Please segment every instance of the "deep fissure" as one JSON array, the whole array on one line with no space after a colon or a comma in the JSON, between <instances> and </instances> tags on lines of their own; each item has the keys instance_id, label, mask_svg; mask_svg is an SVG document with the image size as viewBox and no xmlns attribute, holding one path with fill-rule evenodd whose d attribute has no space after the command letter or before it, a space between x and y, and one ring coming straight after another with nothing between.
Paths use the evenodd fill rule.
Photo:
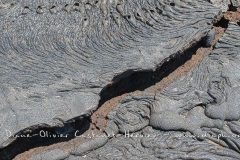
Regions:
<instances>
[{"instance_id":1,"label":"deep fissure","mask_svg":"<svg viewBox=\"0 0 240 160\"><path fill-rule=\"evenodd\" d=\"M30 132L25 131L21 131L17 134L22 134L22 137L18 138L11 144L4 148L0 152L0 160L9 160L20 154L33 148L44 146L48 146L53 144L71 140L75 137L76 130L78 130L78 136L88 130L91 122L90 115L87 116L83 116L70 120L65 123L63 127L55 127L53 128L45 126L43 127L39 127ZM108 86L102 91L100 95L101 99L100 99L98 107L100 107L107 101L117 96L119 96L125 93L129 93L138 90L142 91L160 81L165 77L181 66L193 56L199 48L204 47L204 42L201 40L184 51L183 53L177 54L168 61L166 61L159 67L154 71L149 71L133 72L127 76L112 84ZM68 134L68 137L55 137L57 138L49 137L42 137L40 135L31 137L23 137L28 135L32 136L40 132L40 131L44 131L44 133L49 133L49 135L58 135L65 132ZM227 28L229 21L223 18L213 25L217 27ZM120 77L123 75L119 75Z\"/></svg>"}]
</instances>

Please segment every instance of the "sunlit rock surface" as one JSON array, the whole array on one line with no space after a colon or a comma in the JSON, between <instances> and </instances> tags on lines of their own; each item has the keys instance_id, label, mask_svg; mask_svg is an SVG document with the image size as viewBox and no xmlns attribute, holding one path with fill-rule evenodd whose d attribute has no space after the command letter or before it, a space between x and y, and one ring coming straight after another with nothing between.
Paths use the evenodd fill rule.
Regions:
<instances>
[{"instance_id":1,"label":"sunlit rock surface","mask_svg":"<svg viewBox=\"0 0 240 160\"><path fill-rule=\"evenodd\" d=\"M210 2L211 3L215 6L221 9L222 9L223 12L226 12L229 8L230 3L231 5L231 1L229 0L209 0Z\"/></svg>"},{"instance_id":2,"label":"sunlit rock surface","mask_svg":"<svg viewBox=\"0 0 240 160\"><path fill-rule=\"evenodd\" d=\"M219 9L203 0L165 1L150 0L118 1L113 0L107 1L86 1L79 2L71 0L52 0L48 1L36 0L3 0L0 6L0 83L0 110L0 146L3 147L11 143L6 133L13 135L26 128L33 126L61 126L65 121L88 113L98 106L100 92L108 85L130 74L134 71L153 70L171 56L183 51L206 34L220 13Z\"/></svg>"},{"instance_id":3,"label":"sunlit rock surface","mask_svg":"<svg viewBox=\"0 0 240 160\"><path fill-rule=\"evenodd\" d=\"M201 63L185 76L170 85L159 94L144 93L140 95L131 95L122 100L120 104L113 110L109 113L108 118L118 126L121 136L112 138L106 145L83 156L92 159L113 159L119 157L127 159L224 159L240 159L240 143L239 139L240 131L240 125L239 121L240 117L239 107L240 101L240 89L239 85L240 79L240 57L239 53L240 45L240 26L235 23L230 23L227 30L219 41L210 55L203 59ZM74 156L70 156L68 160L74 159ZM109 127L114 125L110 122Z\"/></svg>"}]
</instances>

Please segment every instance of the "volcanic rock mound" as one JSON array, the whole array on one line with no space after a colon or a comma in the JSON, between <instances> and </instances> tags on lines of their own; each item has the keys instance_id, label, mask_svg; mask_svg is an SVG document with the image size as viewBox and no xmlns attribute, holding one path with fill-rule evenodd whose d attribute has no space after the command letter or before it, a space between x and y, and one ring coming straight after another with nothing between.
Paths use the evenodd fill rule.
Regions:
<instances>
[{"instance_id":1,"label":"volcanic rock mound","mask_svg":"<svg viewBox=\"0 0 240 160\"><path fill-rule=\"evenodd\" d=\"M219 10L202 0L196 1L189 0L172 2L151 0L145 1L102 1L97 3L68 1L43 1L39 0L33 1L20 0L11 2L7 1L1 4L0 17L0 45L1 61L0 65L1 113L0 120L1 124L0 139L1 147L7 146L11 141L7 141L6 131L14 135L20 131L33 126L61 126L68 120L87 114L98 106L100 92L109 85L134 72L146 70L154 70L166 60L187 48L196 41L205 35L219 14ZM52 14L52 9L58 7L62 8ZM67 12L67 6L71 6Z\"/></svg>"}]
</instances>

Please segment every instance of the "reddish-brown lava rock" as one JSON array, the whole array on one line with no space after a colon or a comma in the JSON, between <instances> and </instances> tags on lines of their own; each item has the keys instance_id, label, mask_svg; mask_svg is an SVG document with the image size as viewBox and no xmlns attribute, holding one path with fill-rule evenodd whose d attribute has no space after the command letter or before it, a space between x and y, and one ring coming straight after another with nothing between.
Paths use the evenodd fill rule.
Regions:
<instances>
[{"instance_id":1,"label":"reddish-brown lava rock","mask_svg":"<svg viewBox=\"0 0 240 160\"><path fill-rule=\"evenodd\" d=\"M224 13L224 18L230 21L235 22L240 22L240 7L238 7L236 11L228 11Z\"/></svg>"},{"instance_id":2,"label":"reddish-brown lava rock","mask_svg":"<svg viewBox=\"0 0 240 160\"><path fill-rule=\"evenodd\" d=\"M191 59L186 62L181 66L160 81L154 85L146 89L144 92L154 93L155 92L159 92L173 82L186 74L202 61L203 58L209 54L210 54L214 46L223 34L225 30L225 28L219 27L215 27L216 31L215 39L212 46L210 47L202 47L198 48L196 52L192 57ZM84 135L91 134L92 131L94 131L94 134L98 135L102 134L105 128L108 121L106 117L109 112L115 107L119 104L120 101L126 97L131 94L140 94L143 92L138 90L133 92L132 92L121 95L113 98L107 101L100 107L95 111L91 117L92 122L89 130L82 134ZM41 147L35 148L21 154L14 158L14 160L26 160L31 157L40 153L43 152L49 151L57 148L65 151L69 151L69 152L74 149L74 146L77 146L89 140L88 138L81 137L77 137L67 142L63 142L51 145L52 146Z\"/></svg>"}]
</instances>

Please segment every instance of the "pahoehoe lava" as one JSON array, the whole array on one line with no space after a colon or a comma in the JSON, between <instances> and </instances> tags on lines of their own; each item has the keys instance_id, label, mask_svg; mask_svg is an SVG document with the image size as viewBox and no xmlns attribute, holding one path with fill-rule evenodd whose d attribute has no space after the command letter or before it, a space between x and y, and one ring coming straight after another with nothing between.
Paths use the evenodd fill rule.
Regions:
<instances>
[{"instance_id":1,"label":"pahoehoe lava","mask_svg":"<svg viewBox=\"0 0 240 160\"><path fill-rule=\"evenodd\" d=\"M163 62L163 64L154 71L144 72L138 72L130 74L130 75L107 87L100 93L99 107L107 101L114 97L137 90L142 90L142 91L160 81L171 73L180 66L181 66L193 56L199 48L206 46L205 45L202 39L200 41L193 45L188 49L182 53L176 56L171 58L169 61ZM70 122L66 122L63 127L49 127L51 128L38 127L30 132L24 131L27 133L17 133L23 136L23 135L27 136L27 134L32 135L39 133L41 131L49 132L49 135L69 134L69 137L57 138L47 137L42 138L39 136L35 136L32 138L19 138L11 144L0 151L0 159L12 159L17 155L26 151L32 148L49 145L60 142L64 141L68 141L73 138L74 138L76 130L82 130L82 133L88 129L89 129L90 118L91 114L87 116L82 116L78 118L70 120ZM17 147L21 145L21 148Z\"/></svg>"},{"instance_id":2,"label":"pahoehoe lava","mask_svg":"<svg viewBox=\"0 0 240 160\"><path fill-rule=\"evenodd\" d=\"M236 79L226 72L222 73L221 64L231 70L230 66L221 63L221 43L227 43L232 37L232 32L238 32L237 25L231 23L225 34L226 39L220 40L211 55L203 60L199 66L184 77L189 80L180 80L173 83L160 94L145 92L144 90L156 84L190 59L198 49L204 46L212 47L216 32L214 25L221 16L221 10L225 11L226 6L232 8L238 6L238 1L222 1L221 4L210 1L213 5L205 0L162 0L135 0L129 1L121 0L85 1L63 0L37 1L19 0L14 1L6 0L0 4L0 36L0 79L1 115L0 142L1 146L0 157L4 159L11 159L23 152L35 147L46 146L74 138L73 133L78 129L80 135L90 128L90 117L95 110L109 100L117 96L138 90L143 91L143 96L129 96L122 100L108 115L109 124L106 132L113 130L117 133L123 133L127 128L131 132L144 132L148 133L163 132L186 132L199 136L205 131L211 130L211 134L218 134L223 130L225 134L238 133L238 122L231 122L240 119L236 107L238 91L237 87L231 88ZM63 155L61 159L73 159L84 154L90 149L96 147L94 152L90 152L87 156L91 159L96 158L94 154L99 155L121 145L114 143L123 137L109 139L100 138L85 143ZM205 143L205 138L199 137L197 141L193 140L192 144L198 147L198 141L202 142L198 152L187 155L193 158L203 158L199 152L207 153L206 158L217 158L220 154L210 145ZM179 156L184 150L169 150L165 148L168 153L164 154L160 151L152 151L153 146L142 140L141 145L145 147L150 157L160 158L177 158L184 159L187 157ZM31 138L16 138L6 136L6 130L17 136L38 133L41 129L54 134L68 133L72 136L67 138L43 139L38 136ZM219 144L230 149L217 148L222 150L224 156L231 152L233 158L238 158L239 142L233 139L223 138ZM34 158L49 157L59 152L53 150L48 153L39 155ZM233 48L227 57L227 62L237 57ZM213 150L211 154L202 148L202 145ZM238 45L232 43L222 47L232 46L238 49ZM228 113L223 114L228 105L232 106ZM227 22L221 21L215 25L224 26ZM206 64L210 62L217 65L218 69ZM129 157L139 157L130 153L122 156ZM187 143L188 138L177 143ZM173 85L182 87L171 90ZM22 142L26 146L18 148ZM204 79L211 81L206 85ZM212 138L212 142L217 143L216 139ZM147 158L147 154L143 155L142 159ZM226 125L230 128L224 128L222 124ZM183 146L175 144L171 147ZM215 111L217 106L221 111ZM200 71L207 74L202 76ZM232 77L234 82L230 82ZM110 159L114 157L104 157ZM190 78L193 82L189 83ZM132 144L137 141L133 140Z\"/></svg>"},{"instance_id":3,"label":"pahoehoe lava","mask_svg":"<svg viewBox=\"0 0 240 160\"><path fill-rule=\"evenodd\" d=\"M159 64L189 47L206 34L221 12L216 8L202 0L196 1L177 2L173 7L168 1L158 1L154 0L144 1L103 1L99 3L86 3L75 5L75 1L31 1L24 0L20 1L6 1L1 5L0 24L1 42L0 49L1 63L0 78L1 82L0 93L2 109L0 119L1 125L0 139L2 149L13 141L4 135L5 130L9 130L13 135L24 129L43 124L50 127L63 126L65 121L88 113L96 109L100 98L99 94L107 85L111 84L114 77L130 71L138 71L155 70ZM56 14L49 11L53 4L61 8ZM70 5L70 11L63 10Z\"/></svg>"}]
</instances>

